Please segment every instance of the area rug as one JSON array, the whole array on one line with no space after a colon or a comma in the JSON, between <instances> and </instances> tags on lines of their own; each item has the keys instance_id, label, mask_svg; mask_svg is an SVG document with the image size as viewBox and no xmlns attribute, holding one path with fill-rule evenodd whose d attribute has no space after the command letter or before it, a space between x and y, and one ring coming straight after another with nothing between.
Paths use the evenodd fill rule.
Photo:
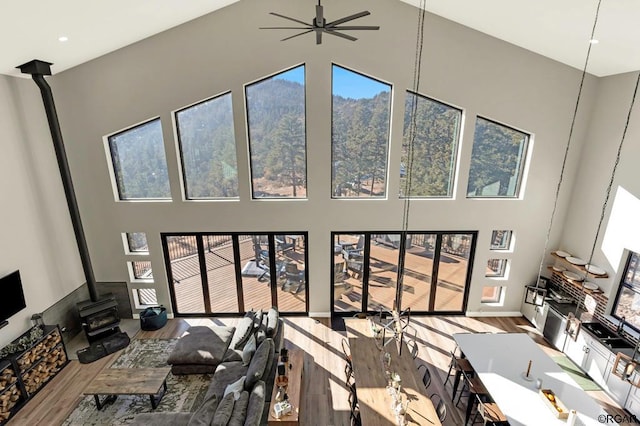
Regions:
<instances>
[{"instance_id":1,"label":"area rug","mask_svg":"<svg viewBox=\"0 0 640 426\"><path fill-rule=\"evenodd\" d=\"M585 391L597 391L601 390L600 386L599 386L587 375L570 359L564 355L551 357L553 360Z\"/></svg>"},{"instance_id":2,"label":"area rug","mask_svg":"<svg viewBox=\"0 0 640 426\"><path fill-rule=\"evenodd\" d=\"M170 373L167 379L167 391L157 408L153 410L150 403L149 396L139 395L134 396L120 395L113 404L107 406L101 410L97 410L93 396L84 397L76 408L62 425L125 425L130 423L136 414L151 412L193 412L201 405L211 380L211 375L207 374L197 375L183 375L175 376ZM109 368L166 367L168 355L174 347L178 339L134 339Z\"/></svg>"}]
</instances>

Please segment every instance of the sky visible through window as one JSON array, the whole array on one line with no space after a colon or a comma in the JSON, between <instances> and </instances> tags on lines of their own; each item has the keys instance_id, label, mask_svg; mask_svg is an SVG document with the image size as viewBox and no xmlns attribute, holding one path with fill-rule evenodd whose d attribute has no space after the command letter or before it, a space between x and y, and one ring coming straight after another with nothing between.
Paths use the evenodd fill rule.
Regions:
<instances>
[{"instance_id":1,"label":"sky visible through window","mask_svg":"<svg viewBox=\"0 0 640 426\"><path fill-rule=\"evenodd\" d=\"M359 74L345 69L333 64L333 94L346 98L357 99L372 98L380 93L389 91L389 86L369 78L364 78Z\"/></svg>"},{"instance_id":2,"label":"sky visible through window","mask_svg":"<svg viewBox=\"0 0 640 426\"><path fill-rule=\"evenodd\" d=\"M334 94L346 98L356 99L371 98L384 91L388 91L388 85L376 81L368 78L365 78L361 75L334 65L333 68L333 86ZM273 78L286 80L305 85L305 79L304 67L297 67L278 75Z\"/></svg>"}]
</instances>

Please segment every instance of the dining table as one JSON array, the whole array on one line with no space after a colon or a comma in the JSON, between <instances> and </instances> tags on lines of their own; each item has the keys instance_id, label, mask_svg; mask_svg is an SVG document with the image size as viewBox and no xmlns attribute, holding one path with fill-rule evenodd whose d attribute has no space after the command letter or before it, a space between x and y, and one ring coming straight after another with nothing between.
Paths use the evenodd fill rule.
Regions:
<instances>
[{"instance_id":1,"label":"dining table","mask_svg":"<svg viewBox=\"0 0 640 426\"><path fill-rule=\"evenodd\" d=\"M406 418L407 425L441 425L434 406L427 393L415 363L405 342L401 341L401 350L399 351L395 339L390 340L383 348L381 343L382 339L378 339L371 337L359 336L349 338L349 342L357 395L362 425L373 426L386 426L398 424L396 416L392 408L392 396L387 387L389 380L386 372L396 374L401 379L400 390L403 401L409 401Z\"/></svg>"},{"instance_id":2,"label":"dining table","mask_svg":"<svg viewBox=\"0 0 640 426\"><path fill-rule=\"evenodd\" d=\"M492 399L504 414L511 426L526 425L566 425L568 420L557 417L552 408L544 399L539 389L550 389L568 410L576 410L577 416L576 425L601 425L609 417L602 407L591 397L549 356L525 333L503 333L489 334L457 333L453 337L463 356L468 359L476 375L481 381Z\"/></svg>"}]
</instances>

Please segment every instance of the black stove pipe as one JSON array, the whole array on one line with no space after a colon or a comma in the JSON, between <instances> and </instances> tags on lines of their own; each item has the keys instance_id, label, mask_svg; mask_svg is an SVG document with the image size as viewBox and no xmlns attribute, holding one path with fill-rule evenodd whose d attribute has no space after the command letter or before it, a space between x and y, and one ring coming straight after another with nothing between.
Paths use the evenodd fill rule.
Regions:
<instances>
[{"instance_id":1,"label":"black stove pipe","mask_svg":"<svg viewBox=\"0 0 640 426\"><path fill-rule=\"evenodd\" d=\"M69 168L62 135L51 88L45 80L43 75L51 75L50 63L38 60L33 60L18 67L22 73L31 74L33 79L40 89L57 159L69 211L82 264L90 296L91 301L95 302L99 300L96 283L83 228Z\"/></svg>"}]
</instances>

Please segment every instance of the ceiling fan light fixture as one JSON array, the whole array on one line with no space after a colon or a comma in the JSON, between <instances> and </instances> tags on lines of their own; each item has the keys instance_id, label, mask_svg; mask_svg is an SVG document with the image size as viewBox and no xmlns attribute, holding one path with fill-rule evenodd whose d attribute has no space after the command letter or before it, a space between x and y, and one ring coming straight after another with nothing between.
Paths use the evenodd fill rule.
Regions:
<instances>
[{"instance_id":1,"label":"ceiling fan light fixture","mask_svg":"<svg viewBox=\"0 0 640 426\"><path fill-rule=\"evenodd\" d=\"M327 23L320 0L315 7L317 13L310 23L274 12L270 12L271 15L303 25L298 27L260 27L260 29L290 29L301 30L301 32L285 38L281 39L282 42L311 32L316 32L316 44L321 44L323 33L354 41L358 38L339 32L341 31L364 30L379 30L379 26L357 26L352 25L342 26L340 25L371 14L369 11L362 11Z\"/></svg>"}]
</instances>

